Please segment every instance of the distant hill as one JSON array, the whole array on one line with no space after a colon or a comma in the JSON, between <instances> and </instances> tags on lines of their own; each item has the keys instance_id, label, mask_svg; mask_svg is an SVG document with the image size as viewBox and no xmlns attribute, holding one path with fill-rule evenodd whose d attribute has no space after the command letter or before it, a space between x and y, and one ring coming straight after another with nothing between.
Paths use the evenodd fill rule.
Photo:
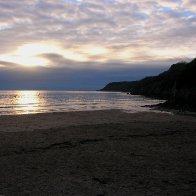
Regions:
<instances>
[{"instance_id":1,"label":"distant hill","mask_svg":"<svg viewBox=\"0 0 196 196\"><path fill-rule=\"evenodd\" d=\"M157 76L147 77L143 79L138 81L126 82L116 82L110 83L103 88L102 91L114 91L129 92L135 95L142 95L150 97L163 98L168 100L164 105L175 107L179 107L187 109L196 109L196 59L195 59L188 63L184 62L180 62L171 66L169 70L162 73Z\"/></svg>"},{"instance_id":2,"label":"distant hill","mask_svg":"<svg viewBox=\"0 0 196 196\"><path fill-rule=\"evenodd\" d=\"M130 91L134 86L137 82L137 81L130 82L124 81L120 82L112 82L108 84L102 89L101 90L101 91L105 91L120 92L130 92Z\"/></svg>"}]
</instances>

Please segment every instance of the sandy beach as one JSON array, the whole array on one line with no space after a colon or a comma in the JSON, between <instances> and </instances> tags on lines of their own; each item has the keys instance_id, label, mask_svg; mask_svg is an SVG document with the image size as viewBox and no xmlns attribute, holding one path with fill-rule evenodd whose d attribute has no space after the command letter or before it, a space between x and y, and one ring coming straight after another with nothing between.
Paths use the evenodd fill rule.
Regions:
<instances>
[{"instance_id":1,"label":"sandy beach","mask_svg":"<svg viewBox=\"0 0 196 196\"><path fill-rule=\"evenodd\" d=\"M0 195L11 196L21 196L25 195L40 196L58 195L105 196L130 196L128 195L139 196L150 195L161 196L171 195L174 196L191 196L196 195L196 116L190 116L148 112L144 113L126 113L116 110L100 111L78 112L22 115L16 116L0 116Z\"/></svg>"}]
</instances>

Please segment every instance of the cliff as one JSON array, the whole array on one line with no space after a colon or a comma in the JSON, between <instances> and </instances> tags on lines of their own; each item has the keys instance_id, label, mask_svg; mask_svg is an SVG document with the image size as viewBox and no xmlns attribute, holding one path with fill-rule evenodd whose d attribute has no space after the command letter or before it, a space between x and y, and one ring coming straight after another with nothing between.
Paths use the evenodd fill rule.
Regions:
<instances>
[{"instance_id":1,"label":"cliff","mask_svg":"<svg viewBox=\"0 0 196 196\"><path fill-rule=\"evenodd\" d=\"M108 84L102 89L101 90L101 91L105 91L120 92L129 92L130 90L131 89L132 89L137 82L138 81L128 82L124 81L122 82L112 82Z\"/></svg>"},{"instance_id":2,"label":"cliff","mask_svg":"<svg viewBox=\"0 0 196 196\"><path fill-rule=\"evenodd\" d=\"M120 82L110 83L103 88L102 91L115 91L130 92L135 95L143 95L149 97L163 98L168 100L165 105L173 107L181 107L187 109L196 109L196 58L189 63L183 62L178 63L171 66L169 70L162 73L157 76L147 77L139 81L127 82Z\"/></svg>"}]
</instances>

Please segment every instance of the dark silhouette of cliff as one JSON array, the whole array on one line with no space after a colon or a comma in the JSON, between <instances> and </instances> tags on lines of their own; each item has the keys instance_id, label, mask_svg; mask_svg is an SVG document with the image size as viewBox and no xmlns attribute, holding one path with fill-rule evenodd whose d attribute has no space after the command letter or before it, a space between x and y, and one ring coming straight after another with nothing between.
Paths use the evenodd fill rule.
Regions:
<instances>
[{"instance_id":1,"label":"dark silhouette of cliff","mask_svg":"<svg viewBox=\"0 0 196 196\"><path fill-rule=\"evenodd\" d=\"M108 84L102 89L101 90L101 91L105 91L120 92L130 92L130 88L131 90L137 82L137 81L130 82L124 81L120 81L122 82L112 82Z\"/></svg>"},{"instance_id":2,"label":"dark silhouette of cliff","mask_svg":"<svg viewBox=\"0 0 196 196\"><path fill-rule=\"evenodd\" d=\"M162 73L157 76L147 77L139 81L127 82L120 82L110 83L103 88L102 91L118 91L129 92L135 95L142 95L150 97L154 97L168 100L164 105L172 107L180 107L186 109L192 109L196 110L196 59L195 59L188 63L184 62L180 62L171 66L169 70Z\"/></svg>"}]
</instances>

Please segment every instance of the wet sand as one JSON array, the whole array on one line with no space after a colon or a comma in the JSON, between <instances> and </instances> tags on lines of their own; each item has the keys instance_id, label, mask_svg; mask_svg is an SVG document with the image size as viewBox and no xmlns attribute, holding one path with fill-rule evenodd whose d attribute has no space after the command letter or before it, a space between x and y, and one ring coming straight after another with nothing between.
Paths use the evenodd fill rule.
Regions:
<instances>
[{"instance_id":1,"label":"wet sand","mask_svg":"<svg viewBox=\"0 0 196 196\"><path fill-rule=\"evenodd\" d=\"M0 116L0 195L10 196L25 195L41 196L58 195L104 196L108 195L115 196L130 196L128 195L139 196L147 195L164 196L168 195L177 196L187 196L196 195L196 117L192 116L175 115L160 113L138 113L134 114L124 113L117 110L110 111L73 112L65 113L38 114L15 116Z\"/></svg>"}]
</instances>

